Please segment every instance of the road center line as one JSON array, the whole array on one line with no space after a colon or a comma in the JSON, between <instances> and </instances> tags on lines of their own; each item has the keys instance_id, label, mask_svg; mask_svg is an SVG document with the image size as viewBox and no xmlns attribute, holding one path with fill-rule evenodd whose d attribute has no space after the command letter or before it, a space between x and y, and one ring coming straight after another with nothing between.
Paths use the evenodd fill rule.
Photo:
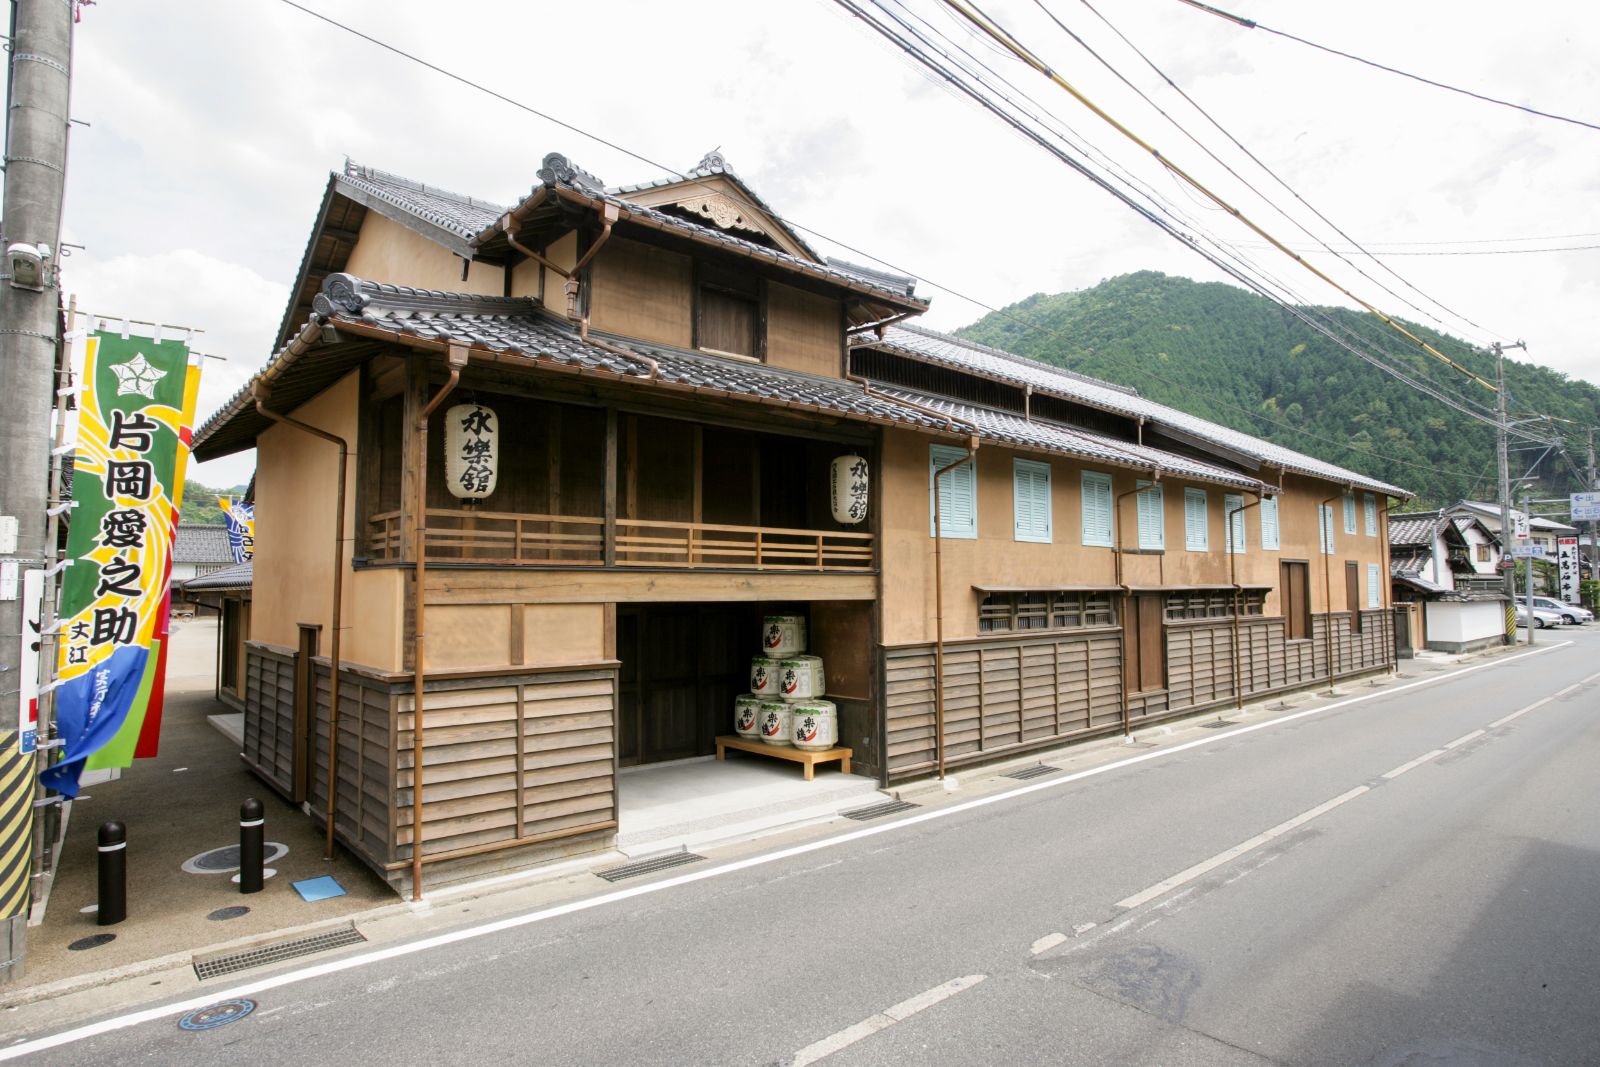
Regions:
<instances>
[{"instance_id":1,"label":"road center line","mask_svg":"<svg viewBox=\"0 0 1600 1067\"><path fill-rule=\"evenodd\" d=\"M1489 725L1486 729L1495 729L1508 723L1552 701L1554 696L1547 696L1499 719Z\"/></svg>"},{"instance_id":2,"label":"road center line","mask_svg":"<svg viewBox=\"0 0 1600 1067\"><path fill-rule=\"evenodd\" d=\"M1030 955L1038 955L1065 942L1068 938L1064 933L1054 932L1036 940L1030 948Z\"/></svg>"},{"instance_id":3,"label":"road center line","mask_svg":"<svg viewBox=\"0 0 1600 1067\"><path fill-rule=\"evenodd\" d=\"M1443 754L1449 746L1445 748L1435 749L1385 773L1381 777L1387 780L1392 780L1409 771Z\"/></svg>"},{"instance_id":4,"label":"road center line","mask_svg":"<svg viewBox=\"0 0 1600 1067\"><path fill-rule=\"evenodd\" d=\"M1113 906L1123 909L1133 909L1226 863L1259 847L1288 832L1370 791L1370 786L1362 785L1294 817L1140 892L1118 902Z\"/></svg>"},{"instance_id":5,"label":"road center line","mask_svg":"<svg viewBox=\"0 0 1600 1067\"><path fill-rule=\"evenodd\" d=\"M1476 738L1482 736L1487 732L1486 729L1477 729L1446 743L1443 747L1444 750L1451 750Z\"/></svg>"},{"instance_id":6,"label":"road center line","mask_svg":"<svg viewBox=\"0 0 1600 1067\"><path fill-rule=\"evenodd\" d=\"M791 1060L792 1067L803 1067L821 1060L875 1033L887 1028L974 986L985 979L985 975L977 974L957 978L918 994L799 1050Z\"/></svg>"},{"instance_id":7,"label":"road center line","mask_svg":"<svg viewBox=\"0 0 1600 1067\"><path fill-rule=\"evenodd\" d=\"M81 1041L91 1037L193 1011L228 999L252 998L270 990L455 944L703 881L905 829L1073 783L1320 714L1450 680L1571 646L1570 640L1434 676L1336 701L1168 747L1150 750L1123 759L884 823L643 884L406 942L402 942L213 990L178 1001L136 1010L0 1049L0 1062Z\"/></svg>"}]
</instances>

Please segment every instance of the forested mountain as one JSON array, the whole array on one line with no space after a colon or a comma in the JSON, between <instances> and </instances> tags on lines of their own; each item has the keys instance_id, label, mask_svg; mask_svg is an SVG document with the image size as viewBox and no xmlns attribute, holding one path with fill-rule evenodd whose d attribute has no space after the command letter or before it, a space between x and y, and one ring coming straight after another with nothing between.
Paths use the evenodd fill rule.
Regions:
<instances>
[{"instance_id":1,"label":"forested mountain","mask_svg":"<svg viewBox=\"0 0 1600 1067\"><path fill-rule=\"evenodd\" d=\"M1137 272L1078 292L1032 296L956 332L962 337L1135 388L1147 397L1408 488L1418 495L1416 507L1495 497L1495 430L1375 368L1263 297L1222 283L1202 283L1153 272ZM1582 441L1582 430L1600 424L1600 388L1546 368L1508 359L1506 370L1513 414L1535 412L1572 420L1553 426ZM1305 308L1366 338L1406 372L1492 410L1494 393L1434 359L1373 319L1342 308ZM1492 382L1493 358L1457 339L1407 322L1409 330ZM1554 452L1538 464L1535 496L1561 495L1583 488L1571 467ZM1513 479L1528 470L1541 454L1538 450L1512 453ZM1586 460L1581 446L1570 452L1579 466Z\"/></svg>"}]
</instances>

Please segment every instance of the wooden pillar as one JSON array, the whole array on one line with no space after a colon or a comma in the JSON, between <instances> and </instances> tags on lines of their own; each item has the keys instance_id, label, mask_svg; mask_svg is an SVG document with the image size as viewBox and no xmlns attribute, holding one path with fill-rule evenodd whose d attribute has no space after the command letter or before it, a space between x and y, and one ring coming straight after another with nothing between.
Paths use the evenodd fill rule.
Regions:
<instances>
[{"instance_id":1,"label":"wooden pillar","mask_svg":"<svg viewBox=\"0 0 1600 1067\"><path fill-rule=\"evenodd\" d=\"M416 530L418 523L414 514L416 494L416 481L422 457L418 453L419 442L416 434L412 432L427 401L427 360L423 354L415 354L408 358L406 365L405 390L403 396L402 442L403 460L400 502L400 560L413 560L417 558Z\"/></svg>"},{"instance_id":2,"label":"wooden pillar","mask_svg":"<svg viewBox=\"0 0 1600 1067\"><path fill-rule=\"evenodd\" d=\"M604 452L603 521L603 561L605 566L610 567L616 564L616 528L618 497L618 416L615 408L607 408Z\"/></svg>"}]
</instances>

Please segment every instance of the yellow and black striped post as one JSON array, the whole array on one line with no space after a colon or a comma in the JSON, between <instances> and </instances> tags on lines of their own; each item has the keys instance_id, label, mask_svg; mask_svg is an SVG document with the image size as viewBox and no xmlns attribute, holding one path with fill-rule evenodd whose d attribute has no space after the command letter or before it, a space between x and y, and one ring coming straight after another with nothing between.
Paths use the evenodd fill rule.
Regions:
<instances>
[{"instance_id":1,"label":"yellow and black striped post","mask_svg":"<svg viewBox=\"0 0 1600 1067\"><path fill-rule=\"evenodd\" d=\"M0 736L0 954L0 982L20 976L30 904L33 828L33 801L32 774L35 758L20 751L18 734L12 732Z\"/></svg>"}]
</instances>

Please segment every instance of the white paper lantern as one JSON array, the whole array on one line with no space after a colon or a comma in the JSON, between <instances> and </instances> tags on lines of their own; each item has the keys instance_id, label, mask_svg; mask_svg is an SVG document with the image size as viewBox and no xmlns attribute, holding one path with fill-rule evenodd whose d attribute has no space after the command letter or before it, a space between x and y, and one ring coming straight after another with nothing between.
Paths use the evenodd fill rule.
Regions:
<instances>
[{"instance_id":1,"label":"white paper lantern","mask_svg":"<svg viewBox=\"0 0 1600 1067\"><path fill-rule=\"evenodd\" d=\"M866 520L868 512L868 465L866 459L858 455L844 455L832 460L830 486L833 519L841 524L855 524Z\"/></svg>"},{"instance_id":2,"label":"white paper lantern","mask_svg":"<svg viewBox=\"0 0 1600 1067\"><path fill-rule=\"evenodd\" d=\"M444 425L445 439L446 483L451 496L462 499L482 499L494 493L497 479L500 430L497 416L492 409L479 403L453 405L446 411Z\"/></svg>"}]
</instances>

